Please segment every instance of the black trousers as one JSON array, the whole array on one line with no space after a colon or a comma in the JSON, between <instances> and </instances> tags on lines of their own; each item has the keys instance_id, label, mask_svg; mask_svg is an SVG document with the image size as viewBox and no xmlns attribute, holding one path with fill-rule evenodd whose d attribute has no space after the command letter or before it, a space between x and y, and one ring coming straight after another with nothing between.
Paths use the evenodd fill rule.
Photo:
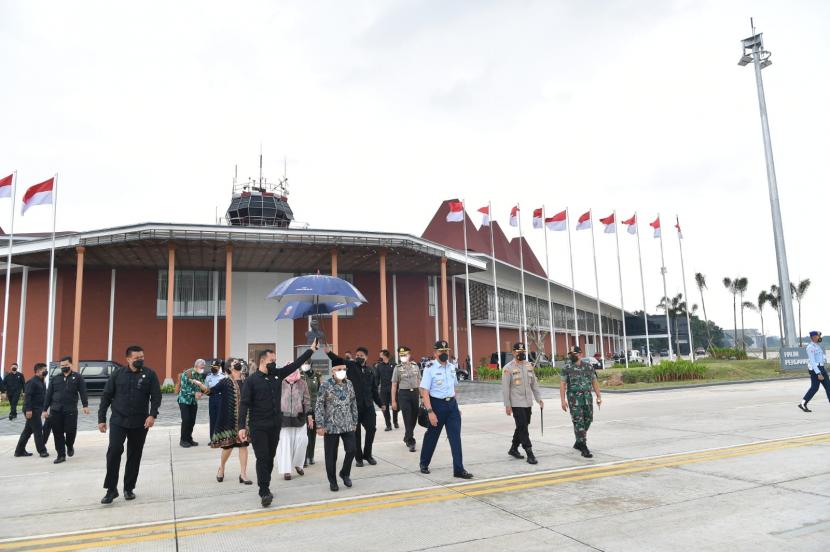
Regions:
<instances>
[{"instance_id":1,"label":"black trousers","mask_svg":"<svg viewBox=\"0 0 830 552\"><path fill-rule=\"evenodd\" d=\"M376 414L373 406L358 406L358 424L355 433L356 448L355 452L355 456L358 461L362 461L366 458L372 457L372 448L376 430ZM361 426L365 431L365 442L362 441Z\"/></svg>"},{"instance_id":2,"label":"black trousers","mask_svg":"<svg viewBox=\"0 0 830 552\"><path fill-rule=\"evenodd\" d=\"M50 426L54 437L55 449L58 456L65 456L67 447L73 448L77 432L77 428L78 414L77 410L73 411L57 411L51 410L47 422Z\"/></svg>"},{"instance_id":3,"label":"black trousers","mask_svg":"<svg viewBox=\"0 0 830 552\"><path fill-rule=\"evenodd\" d=\"M16 447L16 453L22 453L24 452L30 438L34 437L36 449L39 453L47 452L43 439L43 431L41 415L42 411L33 409L31 418L27 420Z\"/></svg>"},{"instance_id":4,"label":"black trousers","mask_svg":"<svg viewBox=\"0 0 830 552\"><path fill-rule=\"evenodd\" d=\"M512 441L512 448L517 448L520 444L527 452L532 446L529 435L529 426L531 418L532 407L512 407L512 413L515 424L515 428Z\"/></svg>"},{"instance_id":5,"label":"black trousers","mask_svg":"<svg viewBox=\"0 0 830 552\"><path fill-rule=\"evenodd\" d=\"M324 437L324 450L326 470L329 482L336 482L336 466L340 441L342 440L345 453L342 467L340 473L340 477L349 477L356 450L356 445L355 432L348 432L340 434L326 434Z\"/></svg>"},{"instance_id":6,"label":"black trousers","mask_svg":"<svg viewBox=\"0 0 830 552\"><path fill-rule=\"evenodd\" d=\"M8 393L8 399L10 403L10 412L9 416L13 418L17 416L17 406L21 395L20 391L17 391Z\"/></svg>"},{"instance_id":7,"label":"black trousers","mask_svg":"<svg viewBox=\"0 0 830 552\"><path fill-rule=\"evenodd\" d=\"M390 419L394 421L395 426L398 426L398 411L396 410L390 414L391 406L391 387L389 388L381 388L380 395L381 401L386 407L386 409L382 411L386 427L391 427Z\"/></svg>"},{"instance_id":8,"label":"black trousers","mask_svg":"<svg viewBox=\"0 0 830 552\"><path fill-rule=\"evenodd\" d=\"M120 468L121 458L124 451L124 442L127 441L127 457L124 476L124 491L133 491L136 486L143 449L148 430L142 426L135 428L127 428L114 424L109 424L109 445L106 456L107 466L104 488L111 491L117 490Z\"/></svg>"},{"instance_id":9,"label":"black trousers","mask_svg":"<svg viewBox=\"0 0 830 552\"><path fill-rule=\"evenodd\" d=\"M250 434L251 442L256 458L256 465L257 481L260 497L265 496L270 493L270 488L271 476L273 469L275 456L279 440L280 427L278 426L262 428L250 428Z\"/></svg>"},{"instance_id":10,"label":"black trousers","mask_svg":"<svg viewBox=\"0 0 830 552\"><path fill-rule=\"evenodd\" d=\"M419 394L418 390L400 389L398 392L397 402L399 410L401 411L405 428L404 442L408 445L415 443L414 430L417 423L417 418L419 403Z\"/></svg>"},{"instance_id":11,"label":"black trousers","mask_svg":"<svg viewBox=\"0 0 830 552\"><path fill-rule=\"evenodd\" d=\"M316 440L317 435L316 431L317 427L315 422L311 428L307 429L308 445L307 444L306 459L314 459Z\"/></svg>"},{"instance_id":12,"label":"black trousers","mask_svg":"<svg viewBox=\"0 0 830 552\"><path fill-rule=\"evenodd\" d=\"M191 405L179 403L181 419L180 442L184 442L188 443L192 441L192 434L196 419L199 404L195 403Z\"/></svg>"}]
</instances>

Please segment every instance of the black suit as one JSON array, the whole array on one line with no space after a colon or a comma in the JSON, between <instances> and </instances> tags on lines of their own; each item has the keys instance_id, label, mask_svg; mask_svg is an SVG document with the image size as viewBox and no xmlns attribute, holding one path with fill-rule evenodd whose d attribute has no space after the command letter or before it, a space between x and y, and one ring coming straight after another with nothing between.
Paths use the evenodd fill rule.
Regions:
<instances>
[{"instance_id":1,"label":"black suit","mask_svg":"<svg viewBox=\"0 0 830 552\"><path fill-rule=\"evenodd\" d=\"M356 448L355 457L358 462L362 462L365 458L372 458L372 448L376 430L376 413L373 405L382 406L378 390L378 381L374 368L365 364L361 367L354 361L342 359L332 352L327 353L334 365L345 365L347 369L347 377L353 383L358 410L358 423L355 433ZM365 442L361 437L361 426L365 431Z\"/></svg>"},{"instance_id":2,"label":"black suit","mask_svg":"<svg viewBox=\"0 0 830 552\"><path fill-rule=\"evenodd\" d=\"M393 411L390 417L392 393L392 375L394 371L394 365L390 363L386 363L380 362L375 365L377 381L379 388L379 393L381 401L386 408L383 412L384 420L387 428L391 426L389 421L394 421L394 425L398 427L398 410Z\"/></svg>"},{"instance_id":3,"label":"black suit","mask_svg":"<svg viewBox=\"0 0 830 552\"><path fill-rule=\"evenodd\" d=\"M43 441L43 430L41 417L43 412L43 407L45 399L45 385L42 379L36 376L32 378L26 383L24 403L23 409L24 413L31 412L31 417L27 420L23 431L19 439L16 449L16 454L22 454L30 438L34 436L36 448L39 453L43 453L47 452L46 448Z\"/></svg>"},{"instance_id":4,"label":"black suit","mask_svg":"<svg viewBox=\"0 0 830 552\"><path fill-rule=\"evenodd\" d=\"M9 419L14 419L17 415L17 407L22 390L23 391L25 384L25 379L20 371L7 373L3 382L4 383L5 391L10 403L10 408Z\"/></svg>"},{"instance_id":5,"label":"black suit","mask_svg":"<svg viewBox=\"0 0 830 552\"><path fill-rule=\"evenodd\" d=\"M47 391L44 409L49 412L47 421L54 435L56 451L59 457L66 456L66 448L73 449L77 431L78 410L77 403L79 397L84 408L88 408L88 401L86 384L84 379L79 373L70 371L66 376L62 374L52 377Z\"/></svg>"}]
</instances>

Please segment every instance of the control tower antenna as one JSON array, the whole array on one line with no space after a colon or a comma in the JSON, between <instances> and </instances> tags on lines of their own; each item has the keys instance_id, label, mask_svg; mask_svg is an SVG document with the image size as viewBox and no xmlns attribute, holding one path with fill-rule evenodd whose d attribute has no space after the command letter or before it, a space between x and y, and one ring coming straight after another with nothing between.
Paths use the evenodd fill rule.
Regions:
<instances>
[{"instance_id":1,"label":"control tower antenna","mask_svg":"<svg viewBox=\"0 0 830 552\"><path fill-rule=\"evenodd\" d=\"M262 187L263 181L263 160L262 147L262 143L260 143L259 167L259 181L260 187Z\"/></svg>"}]
</instances>

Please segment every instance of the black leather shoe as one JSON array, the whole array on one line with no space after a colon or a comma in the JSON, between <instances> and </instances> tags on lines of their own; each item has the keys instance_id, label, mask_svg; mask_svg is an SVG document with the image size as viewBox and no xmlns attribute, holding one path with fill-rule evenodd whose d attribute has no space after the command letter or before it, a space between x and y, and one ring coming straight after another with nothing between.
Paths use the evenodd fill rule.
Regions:
<instances>
[{"instance_id":1,"label":"black leather shoe","mask_svg":"<svg viewBox=\"0 0 830 552\"><path fill-rule=\"evenodd\" d=\"M124 493L125 500L129 500L127 501L133 500L137 497L136 496L132 490L125 490Z\"/></svg>"},{"instance_id":2,"label":"black leather shoe","mask_svg":"<svg viewBox=\"0 0 830 552\"><path fill-rule=\"evenodd\" d=\"M190 442L180 441L180 446L183 448L190 448L191 446Z\"/></svg>"},{"instance_id":3,"label":"black leather shoe","mask_svg":"<svg viewBox=\"0 0 830 552\"><path fill-rule=\"evenodd\" d=\"M26 457L33 456L33 453L31 453L27 451L22 451L24 452L15 452L14 455L16 457Z\"/></svg>"},{"instance_id":4,"label":"black leather shoe","mask_svg":"<svg viewBox=\"0 0 830 552\"><path fill-rule=\"evenodd\" d=\"M337 483L335 482L330 482L330 489L332 492L336 492L339 491L339 487Z\"/></svg>"},{"instance_id":5,"label":"black leather shoe","mask_svg":"<svg viewBox=\"0 0 830 552\"><path fill-rule=\"evenodd\" d=\"M115 490L109 490L101 500L101 504L109 504L113 502L113 500L119 496L119 493Z\"/></svg>"},{"instance_id":6,"label":"black leather shoe","mask_svg":"<svg viewBox=\"0 0 830 552\"><path fill-rule=\"evenodd\" d=\"M580 449L581 451L581 455L586 458L591 458L594 456L593 455L590 451L585 443L582 443Z\"/></svg>"},{"instance_id":7,"label":"black leather shoe","mask_svg":"<svg viewBox=\"0 0 830 552\"><path fill-rule=\"evenodd\" d=\"M65 456L59 456L52 462L55 464L59 464L65 462L66 460Z\"/></svg>"},{"instance_id":8,"label":"black leather shoe","mask_svg":"<svg viewBox=\"0 0 830 552\"><path fill-rule=\"evenodd\" d=\"M458 473L454 473L454 477L464 479L472 479L473 475L465 470L465 471Z\"/></svg>"},{"instance_id":9,"label":"black leather shoe","mask_svg":"<svg viewBox=\"0 0 830 552\"><path fill-rule=\"evenodd\" d=\"M267 507L271 505L273 500L273 496L270 492L266 495L261 497L261 503L263 507Z\"/></svg>"},{"instance_id":10,"label":"black leather shoe","mask_svg":"<svg viewBox=\"0 0 830 552\"><path fill-rule=\"evenodd\" d=\"M399 429L399 425L398 423L394 423L394 427L395 429Z\"/></svg>"},{"instance_id":11,"label":"black leather shoe","mask_svg":"<svg viewBox=\"0 0 830 552\"><path fill-rule=\"evenodd\" d=\"M386 426L384 430L386 432L392 431L392 427L390 426Z\"/></svg>"},{"instance_id":12,"label":"black leather shoe","mask_svg":"<svg viewBox=\"0 0 830 552\"><path fill-rule=\"evenodd\" d=\"M531 448L526 450L527 458L527 463L533 465L538 464L538 461L535 456Z\"/></svg>"},{"instance_id":13,"label":"black leather shoe","mask_svg":"<svg viewBox=\"0 0 830 552\"><path fill-rule=\"evenodd\" d=\"M74 455L74 448L70 446L67 446L67 454L69 457L73 457Z\"/></svg>"},{"instance_id":14,"label":"black leather shoe","mask_svg":"<svg viewBox=\"0 0 830 552\"><path fill-rule=\"evenodd\" d=\"M410 443L408 446L410 452L416 452L416 446L414 443Z\"/></svg>"},{"instance_id":15,"label":"black leather shoe","mask_svg":"<svg viewBox=\"0 0 830 552\"><path fill-rule=\"evenodd\" d=\"M424 465L420 465L420 472L423 474L429 474L431 473L429 467Z\"/></svg>"},{"instance_id":16,"label":"black leather shoe","mask_svg":"<svg viewBox=\"0 0 830 552\"><path fill-rule=\"evenodd\" d=\"M525 457L519 452L517 447L511 447L508 452L508 456L509 455L517 459L524 459Z\"/></svg>"},{"instance_id":17,"label":"black leather shoe","mask_svg":"<svg viewBox=\"0 0 830 552\"><path fill-rule=\"evenodd\" d=\"M45 452L40 452L39 455L41 458L45 458L50 456L48 452L44 451Z\"/></svg>"},{"instance_id":18,"label":"black leather shoe","mask_svg":"<svg viewBox=\"0 0 830 552\"><path fill-rule=\"evenodd\" d=\"M368 457L364 459L368 464L373 465L373 466L377 464L377 461L372 457Z\"/></svg>"},{"instance_id":19,"label":"black leather shoe","mask_svg":"<svg viewBox=\"0 0 830 552\"><path fill-rule=\"evenodd\" d=\"M192 440L189 443L191 447L194 447L199 445L199 443Z\"/></svg>"},{"instance_id":20,"label":"black leather shoe","mask_svg":"<svg viewBox=\"0 0 830 552\"><path fill-rule=\"evenodd\" d=\"M355 466L358 467L364 467L364 463L362 460L358 460L355 462Z\"/></svg>"},{"instance_id":21,"label":"black leather shoe","mask_svg":"<svg viewBox=\"0 0 830 552\"><path fill-rule=\"evenodd\" d=\"M798 406L798 408L802 410L804 412L813 412L806 406L808 405L804 404L799 403Z\"/></svg>"},{"instance_id":22,"label":"black leather shoe","mask_svg":"<svg viewBox=\"0 0 830 552\"><path fill-rule=\"evenodd\" d=\"M346 487L351 488L352 486L352 482L350 478L341 475L341 477L343 481L343 483Z\"/></svg>"}]
</instances>

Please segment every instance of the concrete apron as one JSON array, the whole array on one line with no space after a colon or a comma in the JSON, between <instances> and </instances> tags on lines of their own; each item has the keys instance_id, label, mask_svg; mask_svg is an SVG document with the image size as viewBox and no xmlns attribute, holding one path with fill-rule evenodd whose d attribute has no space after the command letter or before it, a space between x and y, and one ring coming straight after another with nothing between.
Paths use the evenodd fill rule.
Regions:
<instances>
[{"instance_id":1,"label":"concrete apron","mask_svg":"<svg viewBox=\"0 0 830 552\"><path fill-rule=\"evenodd\" d=\"M571 422L555 400L547 400L544 437L540 433L538 409L534 410L531 433L539 463L536 467L506 455L514 425L499 403L462 406L465 467L475 475L474 485L485 479L527 475L516 488L447 499L445 486L460 483L453 478L448 443L441 438L428 477L418 473L419 453L409 453L401 441L404 429L384 433L381 413L375 449L378 465L351 469L355 487L331 494L325 479L321 441L317 449L317 464L288 482L275 472L271 485L277 500L261 523L213 532L190 532L182 525L178 549L216 549L219 545L268 550L273 538L309 549L318 549L324 534L337 534L341 550L359 550L381 542L386 550L407 550L447 546L446 550L493 549L521 543L522 549L607 550L680 549L701 550L752 544L756 549L823 550L830 527L830 517L824 513L830 493L827 462L830 445L821 436L805 441L751 445L756 442L824 432L830 425L830 406L817 394L808 415L795 407L804 389L804 382L785 382L607 396L588 435L595 458L586 461L574 449ZM50 458L12 458L16 437L0 436L0 454L4 459L0 482L10 502L0 522L0 534L9 538L74 532L219 515L215 522L199 523L199 527L223 524L236 513L240 521L260 512L255 486L239 485L237 453L230 457L223 484L215 481L219 452L204 446L188 449L179 448L177 427L156 427L148 435L134 502L125 502L121 496L111 506L100 506L107 437L94 431L78 434L75 457L58 466ZM294 505L425 488L421 501L395 505L396 498L365 499L378 507L316 517L306 514L284 521L273 521L280 511ZM605 465L615 466L606 475L528 485L535 477L551 470ZM642 458L751 444L738 455L718 450L696 462L652 466ZM174 550L176 543L172 536L154 540L124 542L128 549ZM410 538L397 538L388 528L420 526L418 520L429 520L429 530L409 532ZM197 425L194 438L204 444L207 440L207 426ZM69 548L77 539L35 545ZM25 543L0 541L0 549L20 549ZM247 476L255 481L254 457L251 451ZM116 536L102 534L102 545Z\"/></svg>"}]
</instances>

